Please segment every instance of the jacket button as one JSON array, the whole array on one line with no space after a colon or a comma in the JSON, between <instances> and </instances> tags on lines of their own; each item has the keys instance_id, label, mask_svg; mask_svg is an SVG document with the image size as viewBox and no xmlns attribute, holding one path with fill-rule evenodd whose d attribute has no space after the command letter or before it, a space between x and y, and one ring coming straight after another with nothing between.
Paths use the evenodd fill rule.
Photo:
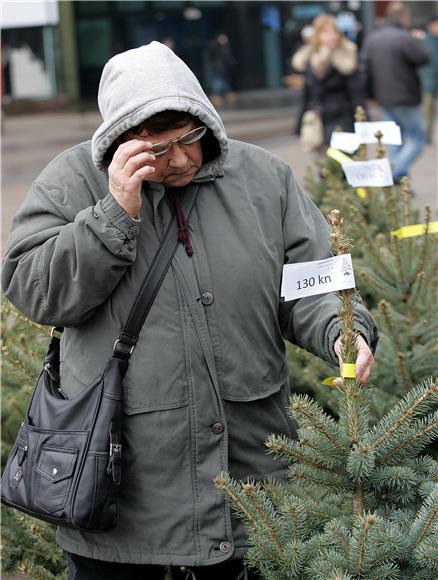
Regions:
<instances>
[{"instance_id":1,"label":"jacket button","mask_svg":"<svg viewBox=\"0 0 438 580\"><path fill-rule=\"evenodd\" d=\"M131 239L137 237L139 233L139 227L136 225L134 225L129 228L129 234L128 234Z\"/></svg>"},{"instance_id":2,"label":"jacket button","mask_svg":"<svg viewBox=\"0 0 438 580\"><path fill-rule=\"evenodd\" d=\"M221 542L219 547L220 551L224 553L228 553L232 548L231 543L227 541L223 541L225 542Z\"/></svg>"},{"instance_id":3,"label":"jacket button","mask_svg":"<svg viewBox=\"0 0 438 580\"><path fill-rule=\"evenodd\" d=\"M213 294L209 292L203 292L201 296L201 300L202 304L206 305L210 305L213 303L214 299Z\"/></svg>"},{"instance_id":4,"label":"jacket button","mask_svg":"<svg viewBox=\"0 0 438 580\"><path fill-rule=\"evenodd\" d=\"M211 427L214 434L218 435L222 433L224 431L224 427L223 423L219 422L215 422Z\"/></svg>"}]
</instances>

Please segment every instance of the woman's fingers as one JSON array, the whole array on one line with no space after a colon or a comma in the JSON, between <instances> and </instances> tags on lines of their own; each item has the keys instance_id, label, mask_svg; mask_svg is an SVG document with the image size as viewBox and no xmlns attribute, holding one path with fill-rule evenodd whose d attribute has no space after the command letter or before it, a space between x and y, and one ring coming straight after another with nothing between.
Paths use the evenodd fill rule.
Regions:
<instances>
[{"instance_id":1,"label":"woman's fingers","mask_svg":"<svg viewBox=\"0 0 438 580\"><path fill-rule=\"evenodd\" d=\"M108 168L109 186L110 191L120 206L132 217L136 217L139 213L141 206L141 190L142 182L155 172L155 166L149 165L155 161L155 156L149 151L152 145L150 142L139 140L131 140L119 145Z\"/></svg>"},{"instance_id":2,"label":"woman's fingers","mask_svg":"<svg viewBox=\"0 0 438 580\"><path fill-rule=\"evenodd\" d=\"M142 152L128 158L122 170L126 173L127 176L132 176L136 173L138 169L141 169L145 167L152 167L147 165L147 164L155 161L155 156L147 152Z\"/></svg>"},{"instance_id":3,"label":"woman's fingers","mask_svg":"<svg viewBox=\"0 0 438 580\"><path fill-rule=\"evenodd\" d=\"M356 362L356 375L359 382L363 384L367 382L370 376L371 372L374 362L374 358L372 353L368 345L361 335L357 336L358 356Z\"/></svg>"},{"instance_id":4,"label":"woman's fingers","mask_svg":"<svg viewBox=\"0 0 438 580\"><path fill-rule=\"evenodd\" d=\"M125 166L129 159L141 153L150 151L152 147L152 143L148 141L144 141L139 139L134 139L129 141L121 143L114 154L113 159L111 164L114 164L115 168L121 169ZM152 153L150 153L151 156L155 159Z\"/></svg>"},{"instance_id":5,"label":"woman's fingers","mask_svg":"<svg viewBox=\"0 0 438 580\"><path fill-rule=\"evenodd\" d=\"M361 384L365 384L369 379L374 362L374 358L372 352L367 343L361 335L357 335L357 341L358 355L355 363L356 377ZM342 374L342 366L343 362L341 355L342 344L341 337L338 337L335 343L334 348L336 355L338 356L340 368Z\"/></svg>"}]
</instances>

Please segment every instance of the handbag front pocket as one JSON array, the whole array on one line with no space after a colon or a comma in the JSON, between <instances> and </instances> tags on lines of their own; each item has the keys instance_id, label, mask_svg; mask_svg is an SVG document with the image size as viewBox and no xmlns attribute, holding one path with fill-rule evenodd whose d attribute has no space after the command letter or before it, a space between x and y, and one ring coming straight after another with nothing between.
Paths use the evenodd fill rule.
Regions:
<instances>
[{"instance_id":1,"label":"handbag front pocket","mask_svg":"<svg viewBox=\"0 0 438 580\"><path fill-rule=\"evenodd\" d=\"M71 501L78 474L78 467L86 449L89 435L86 431L67 431L39 429L31 425L27 425L28 451L22 466L23 470L23 485L26 489L28 507L42 516L46 514L56 518L65 518L67 522L71 520Z\"/></svg>"},{"instance_id":2,"label":"handbag front pocket","mask_svg":"<svg viewBox=\"0 0 438 580\"><path fill-rule=\"evenodd\" d=\"M43 445L41 451L37 467L35 504L50 513L64 509L67 499L69 490L72 483L72 477L77 459L78 455L78 449L70 448L63 448L47 445Z\"/></svg>"}]
</instances>

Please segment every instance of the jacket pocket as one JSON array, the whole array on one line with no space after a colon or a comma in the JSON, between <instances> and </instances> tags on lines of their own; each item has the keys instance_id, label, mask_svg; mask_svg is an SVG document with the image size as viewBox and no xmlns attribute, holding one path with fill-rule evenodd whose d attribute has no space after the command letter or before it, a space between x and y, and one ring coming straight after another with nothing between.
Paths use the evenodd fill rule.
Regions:
<instances>
[{"instance_id":1,"label":"jacket pocket","mask_svg":"<svg viewBox=\"0 0 438 580\"><path fill-rule=\"evenodd\" d=\"M273 346L257 356L251 357L250 361L235 362L231 367L228 363L228 368L222 369L221 388L221 394L222 398L229 401L242 402L249 402L254 401L271 396L281 390L284 385L288 382L288 367L285 359L281 352Z\"/></svg>"},{"instance_id":2,"label":"jacket pocket","mask_svg":"<svg viewBox=\"0 0 438 580\"><path fill-rule=\"evenodd\" d=\"M289 398L290 400L290 387L287 385L281 389L271 397L273 406L277 409L278 417L281 418L285 428L285 433L293 439L298 439L298 422L293 417L290 411Z\"/></svg>"},{"instance_id":3,"label":"jacket pocket","mask_svg":"<svg viewBox=\"0 0 438 580\"><path fill-rule=\"evenodd\" d=\"M230 471L236 479L245 479L249 477L260 479L271 475L275 476L287 470L285 463L273 459L273 455L267 454L265 444L269 435L273 434L284 435L291 438L297 438L297 422L289 416L286 406L289 390L289 385L285 385L274 394L248 402L238 402L224 401L224 404L228 427Z\"/></svg>"},{"instance_id":4,"label":"jacket pocket","mask_svg":"<svg viewBox=\"0 0 438 580\"><path fill-rule=\"evenodd\" d=\"M159 357L154 364L134 359L131 363L124 381L123 396L123 412L129 415L157 411L177 409L188 404L187 385L187 379L183 362L179 364L171 360L166 361L166 357Z\"/></svg>"},{"instance_id":5,"label":"jacket pocket","mask_svg":"<svg viewBox=\"0 0 438 580\"><path fill-rule=\"evenodd\" d=\"M147 341L142 339L137 345L131 357L127 371L123 381L123 411L129 415L145 412L178 408L188 403L187 388L187 380L183 345L176 346L172 344L171 348L161 348L159 352L154 346L153 336L149 336ZM73 346L69 345L68 357L64 356L60 368L62 392L69 398L73 398L93 383L103 370L111 354L101 362L95 361L90 362L82 351L77 355ZM80 365L75 363L80 360Z\"/></svg>"}]
</instances>

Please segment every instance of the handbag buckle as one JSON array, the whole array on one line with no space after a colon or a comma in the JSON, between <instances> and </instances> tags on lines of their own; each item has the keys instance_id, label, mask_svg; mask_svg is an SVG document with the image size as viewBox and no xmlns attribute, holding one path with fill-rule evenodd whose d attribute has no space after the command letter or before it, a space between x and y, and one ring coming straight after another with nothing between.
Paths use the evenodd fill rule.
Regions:
<instances>
[{"instance_id":1,"label":"handbag buckle","mask_svg":"<svg viewBox=\"0 0 438 580\"><path fill-rule=\"evenodd\" d=\"M119 351L125 354L133 355L132 354L135 348L135 344L131 346L130 347L128 352L126 349L127 348L117 348L117 347L119 343L126 346L130 346L122 342L120 338L118 338L115 342L113 346L113 350L116 352Z\"/></svg>"},{"instance_id":2,"label":"handbag buckle","mask_svg":"<svg viewBox=\"0 0 438 580\"><path fill-rule=\"evenodd\" d=\"M111 443L110 446L110 456L121 456L122 446L122 444L118 443Z\"/></svg>"},{"instance_id":3,"label":"handbag buckle","mask_svg":"<svg viewBox=\"0 0 438 580\"><path fill-rule=\"evenodd\" d=\"M51 338L55 338L60 339L62 335L63 331L63 329L59 327L53 326L50 333Z\"/></svg>"},{"instance_id":4,"label":"handbag buckle","mask_svg":"<svg viewBox=\"0 0 438 580\"><path fill-rule=\"evenodd\" d=\"M112 477L114 484L118 486L121 482L121 462L122 448L122 444L118 443L110 443L110 447L109 460L107 468L107 474Z\"/></svg>"}]
</instances>

